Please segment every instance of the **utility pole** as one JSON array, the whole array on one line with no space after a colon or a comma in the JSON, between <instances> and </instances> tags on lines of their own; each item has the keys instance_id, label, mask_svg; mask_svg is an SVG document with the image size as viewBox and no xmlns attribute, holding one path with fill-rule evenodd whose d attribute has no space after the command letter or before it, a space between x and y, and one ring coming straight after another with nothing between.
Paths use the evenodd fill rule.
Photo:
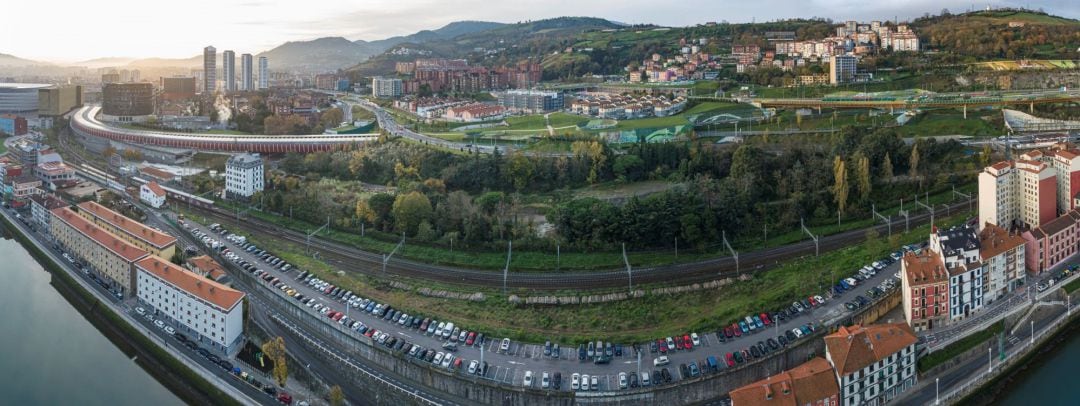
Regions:
<instances>
[{"instance_id":1,"label":"utility pole","mask_svg":"<svg viewBox=\"0 0 1080 406\"><path fill-rule=\"evenodd\" d=\"M971 195L967 194L965 194L956 190L955 185L954 186L953 184L952 189L953 187L954 199L956 195L964 197L967 199L969 208L969 213L972 209L972 207L971 207L973 199L972 199Z\"/></svg>"},{"instance_id":2,"label":"utility pole","mask_svg":"<svg viewBox=\"0 0 1080 406\"><path fill-rule=\"evenodd\" d=\"M726 231L722 230L722 239L724 246L728 249L732 256L735 262L737 274L740 272L738 254L732 247L726 238Z\"/></svg>"},{"instance_id":3,"label":"utility pole","mask_svg":"<svg viewBox=\"0 0 1080 406\"><path fill-rule=\"evenodd\" d=\"M504 268L504 280L503 293L506 294L507 290L508 271L511 260L512 254L512 241L508 241L508 251L506 264Z\"/></svg>"},{"instance_id":4,"label":"utility pole","mask_svg":"<svg viewBox=\"0 0 1080 406\"><path fill-rule=\"evenodd\" d=\"M819 238L812 233L805 225L802 217L800 220L800 224L803 231L810 236L810 238L814 241L815 245L815 256L819 256L820 252Z\"/></svg>"},{"instance_id":5,"label":"utility pole","mask_svg":"<svg viewBox=\"0 0 1080 406\"><path fill-rule=\"evenodd\" d=\"M883 221L886 222L888 229L888 236L891 237L891 216L887 217L884 216L877 212L876 211L876 206L872 204L872 211L873 215L879 218Z\"/></svg>"},{"instance_id":6,"label":"utility pole","mask_svg":"<svg viewBox=\"0 0 1080 406\"><path fill-rule=\"evenodd\" d=\"M382 264L382 272L385 277L388 262L392 257L403 245L405 241L405 232L402 233L402 238L389 255L384 254Z\"/></svg>"},{"instance_id":7,"label":"utility pole","mask_svg":"<svg viewBox=\"0 0 1080 406\"><path fill-rule=\"evenodd\" d=\"M627 271L628 275L628 291L631 295L633 291L632 286L632 269L629 263L625 248L625 243L622 243L622 254Z\"/></svg>"},{"instance_id":8,"label":"utility pole","mask_svg":"<svg viewBox=\"0 0 1080 406\"><path fill-rule=\"evenodd\" d=\"M932 206L925 204L927 203L919 202L916 197L916 204L921 206L927 209L929 212L931 216L931 229L933 229L934 225L934 221L935 211Z\"/></svg>"},{"instance_id":9,"label":"utility pole","mask_svg":"<svg viewBox=\"0 0 1080 406\"><path fill-rule=\"evenodd\" d=\"M324 228L328 228L330 223L330 218L328 215L327 222L322 226L321 226L311 233L306 236L306 252L310 253L310 247L311 237L316 234L323 230Z\"/></svg>"}]
</instances>

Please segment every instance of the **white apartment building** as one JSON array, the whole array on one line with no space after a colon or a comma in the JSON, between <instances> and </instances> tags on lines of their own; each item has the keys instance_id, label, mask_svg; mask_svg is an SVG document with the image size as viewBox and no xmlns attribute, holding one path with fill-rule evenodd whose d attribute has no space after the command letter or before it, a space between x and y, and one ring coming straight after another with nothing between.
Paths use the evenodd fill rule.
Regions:
<instances>
[{"instance_id":1,"label":"white apartment building","mask_svg":"<svg viewBox=\"0 0 1080 406\"><path fill-rule=\"evenodd\" d=\"M372 91L374 97L400 97L403 92L403 84L401 79L391 78L374 77L372 80Z\"/></svg>"},{"instance_id":2,"label":"white apartment building","mask_svg":"<svg viewBox=\"0 0 1080 406\"><path fill-rule=\"evenodd\" d=\"M1025 259L1026 240L1018 233L1014 233L992 224L987 224L979 233L980 256L982 260L984 288L983 293L983 300L988 304L1019 287L1023 282L1026 275L1025 271L1026 257Z\"/></svg>"},{"instance_id":3,"label":"white apartment building","mask_svg":"<svg viewBox=\"0 0 1080 406\"><path fill-rule=\"evenodd\" d=\"M50 212L55 209L69 206L66 202L52 195L40 194L30 196L31 204L31 213L34 223L43 227L48 227L51 216Z\"/></svg>"},{"instance_id":4,"label":"white apartment building","mask_svg":"<svg viewBox=\"0 0 1080 406\"><path fill-rule=\"evenodd\" d=\"M940 256L949 274L949 298L950 320L956 320L964 319L984 307L983 294L984 285L983 272L983 265L980 252L979 239L974 228L969 226L953 227L948 230L936 230L930 234L930 250Z\"/></svg>"},{"instance_id":5,"label":"white apartment building","mask_svg":"<svg viewBox=\"0 0 1080 406\"><path fill-rule=\"evenodd\" d=\"M867 326L843 326L836 332L825 337L826 351L826 358L834 367L840 388L840 404L844 406L871 406L884 404L917 384L915 346L917 338L911 328L905 322L894 324L878 324Z\"/></svg>"},{"instance_id":6,"label":"white apartment building","mask_svg":"<svg viewBox=\"0 0 1080 406\"><path fill-rule=\"evenodd\" d=\"M249 198L256 192L264 190L264 165L260 155L256 153L235 154L226 161L226 195L232 198L240 197Z\"/></svg>"},{"instance_id":7,"label":"white apartment building","mask_svg":"<svg viewBox=\"0 0 1080 406\"><path fill-rule=\"evenodd\" d=\"M242 341L243 329L243 308L242 301L245 294L229 287L200 276L157 256L149 256L135 263L137 277L139 302L147 305L179 326L179 331L201 343L211 344L215 348L230 354L237 349Z\"/></svg>"},{"instance_id":8,"label":"white apartment building","mask_svg":"<svg viewBox=\"0 0 1080 406\"><path fill-rule=\"evenodd\" d=\"M1056 218L1058 214L1056 193L1058 187L1055 172L1052 167L1045 163L1030 159L1026 153L1020 160L1000 162L985 168L979 175L979 221L980 227L986 224L994 224L1007 229L1016 226L1034 228Z\"/></svg>"},{"instance_id":9,"label":"white apartment building","mask_svg":"<svg viewBox=\"0 0 1080 406\"><path fill-rule=\"evenodd\" d=\"M155 181L150 181L140 186L140 200L150 206L156 208L160 208L165 204L166 196L166 192Z\"/></svg>"}]
</instances>

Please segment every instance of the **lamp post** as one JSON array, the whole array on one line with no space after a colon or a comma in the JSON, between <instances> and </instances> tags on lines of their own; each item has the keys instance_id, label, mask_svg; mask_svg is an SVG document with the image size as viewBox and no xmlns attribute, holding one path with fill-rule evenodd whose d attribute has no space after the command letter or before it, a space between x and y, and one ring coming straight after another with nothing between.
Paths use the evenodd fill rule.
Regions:
<instances>
[{"instance_id":1,"label":"lamp post","mask_svg":"<svg viewBox=\"0 0 1080 406\"><path fill-rule=\"evenodd\" d=\"M989 348L988 349L988 373L992 373L992 347L991 347Z\"/></svg>"},{"instance_id":2,"label":"lamp post","mask_svg":"<svg viewBox=\"0 0 1080 406\"><path fill-rule=\"evenodd\" d=\"M939 378L935 378L935 405L939 405L940 404L939 383L940 379Z\"/></svg>"}]
</instances>

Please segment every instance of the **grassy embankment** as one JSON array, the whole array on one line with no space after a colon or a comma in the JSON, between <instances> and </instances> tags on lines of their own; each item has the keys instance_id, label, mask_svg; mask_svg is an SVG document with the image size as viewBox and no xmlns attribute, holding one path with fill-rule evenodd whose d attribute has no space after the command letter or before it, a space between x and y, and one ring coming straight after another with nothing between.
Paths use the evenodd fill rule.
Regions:
<instances>
[{"instance_id":1,"label":"grassy embankment","mask_svg":"<svg viewBox=\"0 0 1080 406\"><path fill-rule=\"evenodd\" d=\"M368 297L387 303L408 313L443 319L460 320L465 328L479 330L491 335L535 342L554 339L565 344L600 338L623 342L639 342L657 337L690 331L707 332L728 324L737 317L751 312L778 308L798 298L821 292L823 288L873 260L879 259L895 248L883 237L822 255L791 261L777 268L758 274L752 280L737 282L721 289L670 295L647 295L640 299L593 305L539 306L518 306L510 304L499 289L466 289L466 293L481 292L487 298L479 302L433 298L391 288L386 283L355 273L337 274L336 269L303 253L304 246L280 240L254 237L254 242L303 269L315 272L319 277ZM896 238L895 242L902 244L922 241L929 232L929 226L924 225ZM415 281L404 278L394 278L419 287L462 291L461 289L427 281ZM971 213L960 213L938 221L939 227L962 223ZM652 286L634 286L647 290ZM567 294L571 292L557 292L551 294ZM511 292L524 295L530 292Z\"/></svg>"}]
</instances>

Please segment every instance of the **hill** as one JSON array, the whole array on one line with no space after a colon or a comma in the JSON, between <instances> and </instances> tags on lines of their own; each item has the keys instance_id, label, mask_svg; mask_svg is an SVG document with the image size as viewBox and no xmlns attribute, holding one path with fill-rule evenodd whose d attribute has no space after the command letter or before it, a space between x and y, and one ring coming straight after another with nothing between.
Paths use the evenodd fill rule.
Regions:
<instances>
[{"instance_id":1,"label":"hill","mask_svg":"<svg viewBox=\"0 0 1080 406\"><path fill-rule=\"evenodd\" d=\"M475 21L454 22L435 30L425 30L405 36L399 36L373 41L350 41L341 37L329 37L306 41L288 42L258 55L268 57L272 66L276 69L282 68L315 71L334 70L354 65L400 44L409 43L419 44L446 39L465 34L499 27L505 25L500 23Z\"/></svg>"},{"instance_id":2,"label":"hill","mask_svg":"<svg viewBox=\"0 0 1080 406\"><path fill-rule=\"evenodd\" d=\"M400 49L406 47L413 51L422 51L434 57L465 58L478 63L489 57L486 51L497 51L500 60L511 61L526 58L534 58L539 59L550 50L557 49L563 44L586 32L599 30L620 28L622 25L604 19L587 17L562 17L557 18L509 24L501 24L489 29L468 32L459 28L444 31L444 36L465 32L452 37L399 44L380 55L369 60L351 67L347 70L355 76L367 76L393 73L393 62L416 59L416 55L401 55Z\"/></svg>"},{"instance_id":3,"label":"hill","mask_svg":"<svg viewBox=\"0 0 1080 406\"><path fill-rule=\"evenodd\" d=\"M1080 45L1080 21L1051 15L1036 11L1017 9L998 9L1000 10L979 11L953 15L947 14L917 19L912 23L925 47L945 53L960 62L1007 59L1012 60L1027 58L1050 59L1080 59L1077 49Z\"/></svg>"},{"instance_id":4,"label":"hill","mask_svg":"<svg viewBox=\"0 0 1080 406\"><path fill-rule=\"evenodd\" d=\"M0 66L17 67L33 66L42 65L50 65L47 63L41 62L20 58L13 55L0 53Z\"/></svg>"}]
</instances>

